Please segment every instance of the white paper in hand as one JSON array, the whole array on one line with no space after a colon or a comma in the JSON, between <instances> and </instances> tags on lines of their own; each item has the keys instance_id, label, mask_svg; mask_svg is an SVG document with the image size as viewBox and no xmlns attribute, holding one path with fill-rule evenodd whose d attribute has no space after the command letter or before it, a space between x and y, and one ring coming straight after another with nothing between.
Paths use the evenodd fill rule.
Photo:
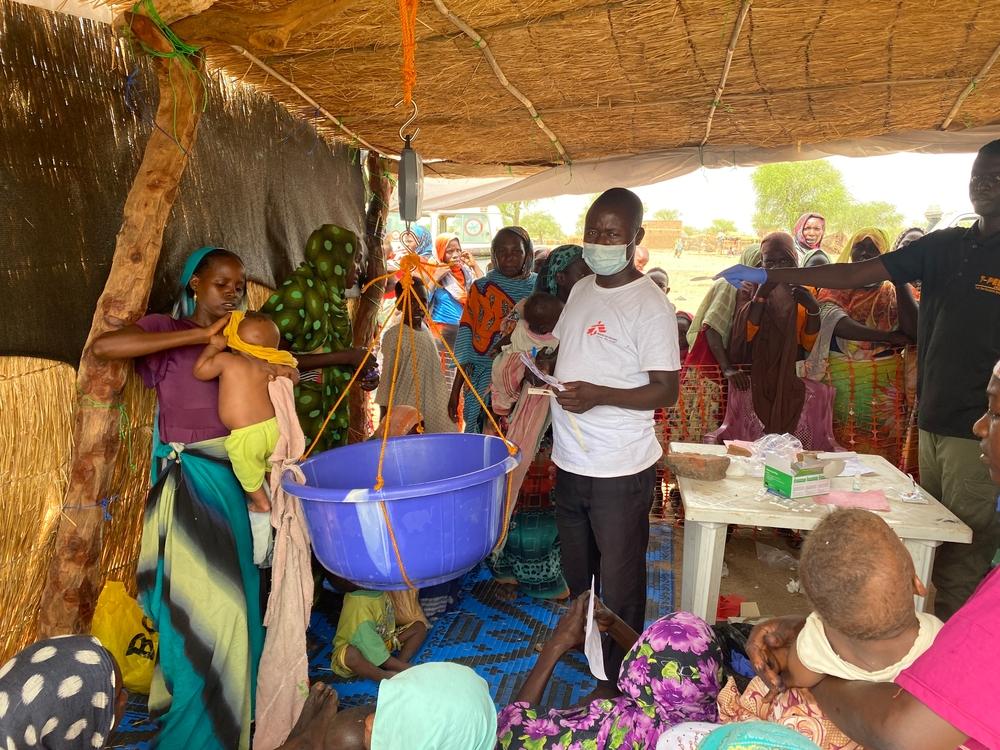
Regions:
<instances>
[{"instance_id":1,"label":"white paper in hand","mask_svg":"<svg viewBox=\"0 0 1000 750\"><path fill-rule=\"evenodd\" d=\"M522 352L519 355L522 362L538 379L559 391L566 390L561 382L552 376L542 372L537 366L533 358L526 353Z\"/></svg>"},{"instance_id":2,"label":"white paper in hand","mask_svg":"<svg viewBox=\"0 0 1000 750\"><path fill-rule=\"evenodd\" d=\"M594 619L595 601L595 579L593 576L587 615L585 635L584 650L591 673L599 680L607 680L604 662L604 657L600 631Z\"/></svg>"}]
</instances>

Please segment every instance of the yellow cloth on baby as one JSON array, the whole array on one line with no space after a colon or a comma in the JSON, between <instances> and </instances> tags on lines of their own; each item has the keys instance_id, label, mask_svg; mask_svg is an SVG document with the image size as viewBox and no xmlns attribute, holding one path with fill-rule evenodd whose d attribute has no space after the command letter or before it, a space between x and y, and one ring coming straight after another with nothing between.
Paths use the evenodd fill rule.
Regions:
<instances>
[{"instance_id":1,"label":"yellow cloth on baby","mask_svg":"<svg viewBox=\"0 0 1000 750\"><path fill-rule=\"evenodd\" d=\"M911 648L904 658L897 663L876 671L868 671L844 660L834 651L827 638L822 620L817 613L813 612L809 616L796 641L796 652L803 666L813 672L841 678L847 680L857 680L869 682L892 682L904 670L913 664L931 645L944 623L932 614L916 612L919 624L918 634Z\"/></svg>"},{"instance_id":2,"label":"yellow cloth on baby","mask_svg":"<svg viewBox=\"0 0 1000 750\"><path fill-rule=\"evenodd\" d=\"M233 311L228 322L223 331L223 335L226 339L228 347L233 350L245 353L253 357L267 362L271 364L297 367L297 359L289 352L270 347L266 347L247 343L241 339L238 333L238 328L245 315L242 311Z\"/></svg>"},{"instance_id":3,"label":"yellow cloth on baby","mask_svg":"<svg viewBox=\"0 0 1000 750\"><path fill-rule=\"evenodd\" d=\"M254 492L263 485L265 476L270 467L270 458L277 444L279 436L279 429L276 417L244 427L232 430L230 435L225 439L224 446L232 465L233 471L245 492Z\"/></svg>"}]
</instances>

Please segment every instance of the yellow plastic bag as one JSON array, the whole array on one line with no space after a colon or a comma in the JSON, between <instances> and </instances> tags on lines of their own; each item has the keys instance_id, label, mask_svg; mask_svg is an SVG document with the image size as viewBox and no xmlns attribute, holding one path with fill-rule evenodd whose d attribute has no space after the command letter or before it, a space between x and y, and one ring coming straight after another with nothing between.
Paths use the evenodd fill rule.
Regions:
<instances>
[{"instance_id":1,"label":"yellow plastic bag","mask_svg":"<svg viewBox=\"0 0 1000 750\"><path fill-rule=\"evenodd\" d=\"M91 631L112 655L121 670L125 687L130 691L148 694L153 674L158 642L158 636L149 620L144 615L137 601L129 596L122 582L108 580L105 584L97 603Z\"/></svg>"}]
</instances>

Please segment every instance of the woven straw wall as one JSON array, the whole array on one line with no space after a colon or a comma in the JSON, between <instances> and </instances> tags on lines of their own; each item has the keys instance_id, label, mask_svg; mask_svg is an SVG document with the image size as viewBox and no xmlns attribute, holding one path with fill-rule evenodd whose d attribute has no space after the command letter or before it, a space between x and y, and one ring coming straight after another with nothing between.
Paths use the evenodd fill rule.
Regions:
<instances>
[{"instance_id":1,"label":"woven straw wall","mask_svg":"<svg viewBox=\"0 0 1000 750\"><path fill-rule=\"evenodd\" d=\"M0 432L0 504L4 511L0 516L0 664L34 639L39 603L66 488L70 455L76 371L64 363L25 357L0 357L0 404L4 404ZM134 573L137 559L143 508L149 485L151 431L155 398L134 373L129 374L122 400L122 442L108 495L101 566L103 577L124 582L130 593L135 594ZM273 291L252 281L248 284L248 305L256 310Z\"/></svg>"}]
</instances>

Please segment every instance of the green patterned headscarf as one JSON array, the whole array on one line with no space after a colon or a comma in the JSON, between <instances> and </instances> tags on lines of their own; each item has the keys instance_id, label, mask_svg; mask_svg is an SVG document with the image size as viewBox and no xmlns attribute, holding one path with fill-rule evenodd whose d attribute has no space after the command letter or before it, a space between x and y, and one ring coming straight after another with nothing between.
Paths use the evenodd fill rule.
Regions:
<instances>
[{"instance_id":1,"label":"green patterned headscarf","mask_svg":"<svg viewBox=\"0 0 1000 750\"><path fill-rule=\"evenodd\" d=\"M543 272L539 274L536 284L536 291L544 292L554 295L558 293L556 278L557 274L564 271L577 259L582 257L582 247L578 245L568 244L558 246L549 253Z\"/></svg>"}]
</instances>

